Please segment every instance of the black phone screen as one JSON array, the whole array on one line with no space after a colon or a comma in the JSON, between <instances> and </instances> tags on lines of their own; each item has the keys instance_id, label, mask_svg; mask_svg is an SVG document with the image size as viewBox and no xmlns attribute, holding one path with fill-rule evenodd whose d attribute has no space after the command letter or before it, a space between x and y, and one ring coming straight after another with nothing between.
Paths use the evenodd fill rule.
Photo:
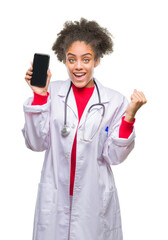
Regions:
<instances>
[{"instance_id":1,"label":"black phone screen","mask_svg":"<svg viewBox=\"0 0 168 240\"><path fill-rule=\"evenodd\" d=\"M41 87L45 87L47 78L47 71L49 66L49 62L50 56L48 55L43 54L39 54L35 53L34 55L33 66L33 72L31 80L31 85Z\"/></svg>"}]
</instances>

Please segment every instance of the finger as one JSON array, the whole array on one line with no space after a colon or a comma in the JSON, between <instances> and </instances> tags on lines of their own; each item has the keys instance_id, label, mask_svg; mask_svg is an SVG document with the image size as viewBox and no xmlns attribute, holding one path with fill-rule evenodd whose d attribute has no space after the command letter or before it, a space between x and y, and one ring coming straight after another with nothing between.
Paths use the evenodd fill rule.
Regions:
<instances>
[{"instance_id":1,"label":"finger","mask_svg":"<svg viewBox=\"0 0 168 240\"><path fill-rule=\"evenodd\" d=\"M52 74L51 73L49 68L47 71L47 82L46 86L48 87Z\"/></svg>"},{"instance_id":2,"label":"finger","mask_svg":"<svg viewBox=\"0 0 168 240\"><path fill-rule=\"evenodd\" d=\"M33 72L28 70L26 73L26 76L32 76Z\"/></svg>"},{"instance_id":3,"label":"finger","mask_svg":"<svg viewBox=\"0 0 168 240\"><path fill-rule=\"evenodd\" d=\"M25 78L29 80L30 79L33 77L30 75L26 75Z\"/></svg>"},{"instance_id":4,"label":"finger","mask_svg":"<svg viewBox=\"0 0 168 240\"><path fill-rule=\"evenodd\" d=\"M33 72L33 68L31 67L27 70L32 73Z\"/></svg>"},{"instance_id":5,"label":"finger","mask_svg":"<svg viewBox=\"0 0 168 240\"><path fill-rule=\"evenodd\" d=\"M141 103L144 103L142 104L146 103L146 99L144 94L143 93L138 91L137 94L141 100Z\"/></svg>"},{"instance_id":6,"label":"finger","mask_svg":"<svg viewBox=\"0 0 168 240\"><path fill-rule=\"evenodd\" d=\"M143 98L145 103L147 102L147 100L143 92L141 90L140 94L141 94Z\"/></svg>"},{"instance_id":7,"label":"finger","mask_svg":"<svg viewBox=\"0 0 168 240\"><path fill-rule=\"evenodd\" d=\"M31 77L29 76L25 76L25 79L27 83L30 83L31 79Z\"/></svg>"},{"instance_id":8,"label":"finger","mask_svg":"<svg viewBox=\"0 0 168 240\"><path fill-rule=\"evenodd\" d=\"M25 75L25 79L29 79L27 80L31 79L33 72L32 71L32 67L30 67L27 71Z\"/></svg>"},{"instance_id":9,"label":"finger","mask_svg":"<svg viewBox=\"0 0 168 240\"><path fill-rule=\"evenodd\" d=\"M26 77L27 79L31 79L29 78L32 77L33 71L32 73L33 68L31 67L27 70L25 78Z\"/></svg>"},{"instance_id":10,"label":"finger","mask_svg":"<svg viewBox=\"0 0 168 240\"><path fill-rule=\"evenodd\" d=\"M47 74L50 78L51 76L51 72L49 68L47 71Z\"/></svg>"},{"instance_id":11,"label":"finger","mask_svg":"<svg viewBox=\"0 0 168 240\"><path fill-rule=\"evenodd\" d=\"M137 91L136 94L138 97L140 102L144 101L143 100L143 96L139 93L141 92Z\"/></svg>"},{"instance_id":12,"label":"finger","mask_svg":"<svg viewBox=\"0 0 168 240\"><path fill-rule=\"evenodd\" d=\"M50 69L48 69L47 74L49 80L50 80L52 75L50 71Z\"/></svg>"},{"instance_id":13,"label":"finger","mask_svg":"<svg viewBox=\"0 0 168 240\"><path fill-rule=\"evenodd\" d=\"M141 102L141 98L138 93L134 91L134 92L131 97L131 100L135 102Z\"/></svg>"},{"instance_id":14,"label":"finger","mask_svg":"<svg viewBox=\"0 0 168 240\"><path fill-rule=\"evenodd\" d=\"M28 85L30 86L31 84L30 85L30 80L25 77L25 79Z\"/></svg>"},{"instance_id":15,"label":"finger","mask_svg":"<svg viewBox=\"0 0 168 240\"><path fill-rule=\"evenodd\" d=\"M144 92L137 91L135 88L133 95L136 96L136 97L139 101L141 103L146 103L146 99L144 94L142 93Z\"/></svg>"},{"instance_id":16,"label":"finger","mask_svg":"<svg viewBox=\"0 0 168 240\"><path fill-rule=\"evenodd\" d=\"M33 63L31 61L31 66L29 68L26 73L29 72L33 72Z\"/></svg>"}]
</instances>

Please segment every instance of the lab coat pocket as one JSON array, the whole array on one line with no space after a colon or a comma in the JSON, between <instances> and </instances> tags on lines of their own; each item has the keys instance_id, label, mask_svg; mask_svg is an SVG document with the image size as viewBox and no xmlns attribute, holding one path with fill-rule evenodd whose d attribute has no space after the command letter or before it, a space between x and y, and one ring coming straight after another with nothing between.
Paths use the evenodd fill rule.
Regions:
<instances>
[{"instance_id":1,"label":"lab coat pocket","mask_svg":"<svg viewBox=\"0 0 168 240\"><path fill-rule=\"evenodd\" d=\"M100 132L98 146L98 158L101 158L104 146L105 141L107 140L108 134L104 129Z\"/></svg>"},{"instance_id":2,"label":"lab coat pocket","mask_svg":"<svg viewBox=\"0 0 168 240\"><path fill-rule=\"evenodd\" d=\"M116 188L114 191L105 192L103 198L103 218L105 231L111 231L117 228L120 228L121 226L121 221L120 210L118 196Z\"/></svg>"},{"instance_id":3,"label":"lab coat pocket","mask_svg":"<svg viewBox=\"0 0 168 240\"><path fill-rule=\"evenodd\" d=\"M54 215L54 210L56 205L57 189L56 189L50 184L40 183L38 187L37 205L36 212L37 210L36 215L37 223L38 227L42 230L45 230L50 223Z\"/></svg>"}]
</instances>

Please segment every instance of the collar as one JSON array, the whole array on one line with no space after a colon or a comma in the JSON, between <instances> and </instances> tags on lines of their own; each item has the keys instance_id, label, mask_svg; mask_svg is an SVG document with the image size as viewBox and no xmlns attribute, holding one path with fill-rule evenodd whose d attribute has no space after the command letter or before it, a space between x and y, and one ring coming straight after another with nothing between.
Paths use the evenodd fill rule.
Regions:
<instances>
[{"instance_id":1,"label":"collar","mask_svg":"<svg viewBox=\"0 0 168 240\"><path fill-rule=\"evenodd\" d=\"M93 79L96 81L100 94L101 99L101 103L108 103L110 100L110 96L108 95L107 94L106 88L95 78ZM65 98L66 96L71 83L71 81L72 80L68 79L67 80L63 82L61 87L60 88L58 92L58 96L63 97ZM92 96L95 95L97 95L97 101L98 103L98 98L97 91L96 87L94 87L94 91Z\"/></svg>"}]
</instances>

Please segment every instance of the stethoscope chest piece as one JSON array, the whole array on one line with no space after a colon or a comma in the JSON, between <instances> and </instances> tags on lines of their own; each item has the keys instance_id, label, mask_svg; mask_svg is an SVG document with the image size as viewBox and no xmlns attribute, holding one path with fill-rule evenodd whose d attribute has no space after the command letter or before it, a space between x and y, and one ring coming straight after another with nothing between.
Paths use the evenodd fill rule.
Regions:
<instances>
[{"instance_id":1,"label":"stethoscope chest piece","mask_svg":"<svg viewBox=\"0 0 168 240\"><path fill-rule=\"evenodd\" d=\"M61 132L62 136L65 137L69 135L70 133L70 127L69 127L65 125L62 129Z\"/></svg>"}]
</instances>

